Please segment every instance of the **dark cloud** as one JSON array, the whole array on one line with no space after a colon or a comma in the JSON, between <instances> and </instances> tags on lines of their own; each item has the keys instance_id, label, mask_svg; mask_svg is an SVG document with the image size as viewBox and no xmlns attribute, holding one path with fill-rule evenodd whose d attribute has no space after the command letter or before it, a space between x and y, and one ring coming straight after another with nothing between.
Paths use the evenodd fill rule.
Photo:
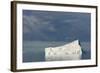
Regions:
<instances>
[{"instance_id":1,"label":"dark cloud","mask_svg":"<svg viewBox=\"0 0 100 73\"><path fill-rule=\"evenodd\" d=\"M90 41L90 26L91 28L90 23L91 25L90 21L91 23L90 18L91 18L89 13L85 13L69 12L59 12L45 11L41 11L27 10L23 10L23 34L24 40L28 40L41 41L68 41L76 39L78 39L82 41Z\"/></svg>"}]
</instances>

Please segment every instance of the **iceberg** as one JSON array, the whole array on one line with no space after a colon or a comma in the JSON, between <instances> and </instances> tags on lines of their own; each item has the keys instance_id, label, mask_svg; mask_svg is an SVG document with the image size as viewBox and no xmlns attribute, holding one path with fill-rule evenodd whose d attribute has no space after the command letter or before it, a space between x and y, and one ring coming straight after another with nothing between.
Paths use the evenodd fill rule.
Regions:
<instances>
[{"instance_id":1,"label":"iceberg","mask_svg":"<svg viewBox=\"0 0 100 73\"><path fill-rule=\"evenodd\" d=\"M82 55L82 51L81 47L79 43L79 40L75 40L75 41L69 43L61 46L53 47L49 47L45 48L45 60L48 61L57 61L70 60L80 60Z\"/></svg>"}]
</instances>

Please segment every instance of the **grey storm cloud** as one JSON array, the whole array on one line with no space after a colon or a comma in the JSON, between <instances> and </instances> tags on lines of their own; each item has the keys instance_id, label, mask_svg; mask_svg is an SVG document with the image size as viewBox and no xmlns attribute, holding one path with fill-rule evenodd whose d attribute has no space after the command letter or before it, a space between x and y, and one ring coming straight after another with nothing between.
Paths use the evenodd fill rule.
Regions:
<instances>
[{"instance_id":1,"label":"grey storm cloud","mask_svg":"<svg viewBox=\"0 0 100 73\"><path fill-rule=\"evenodd\" d=\"M62 40L60 41L67 39L65 40L76 38L78 38L82 40L89 40L90 36L90 14L88 13L76 13L72 12L74 13L70 12L56 12L42 11L26 10L24 10L23 15L23 31L24 39L31 40L29 39L34 40Z\"/></svg>"}]
</instances>

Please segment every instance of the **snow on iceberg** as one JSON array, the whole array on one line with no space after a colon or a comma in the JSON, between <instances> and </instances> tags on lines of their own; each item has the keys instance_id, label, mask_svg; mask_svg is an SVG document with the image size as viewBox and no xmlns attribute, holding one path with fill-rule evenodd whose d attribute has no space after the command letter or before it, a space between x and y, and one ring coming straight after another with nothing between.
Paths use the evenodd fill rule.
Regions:
<instances>
[{"instance_id":1,"label":"snow on iceberg","mask_svg":"<svg viewBox=\"0 0 100 73\"><path fill-rule=\"evenodd\" d=\"M62 46L55 47L51 47L45 48L45 60L48 61L57 61L70 60L80 60L82 55L82 50L78 40L76 40L72 42L64 45Z\"/></svg>"}]
</instances>

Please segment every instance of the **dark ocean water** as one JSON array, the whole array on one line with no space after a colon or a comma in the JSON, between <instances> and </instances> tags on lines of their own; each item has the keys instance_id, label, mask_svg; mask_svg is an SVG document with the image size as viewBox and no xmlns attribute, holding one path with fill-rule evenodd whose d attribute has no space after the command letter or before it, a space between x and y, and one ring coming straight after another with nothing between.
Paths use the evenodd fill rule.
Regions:
<instances>
[{"instance_id":1,"label":"dark ocean water","mask_svg":"<svg viewBox=\"0 0 100 73\"><path fill-rule=\"evenodd\" d=\"M45 61L45 48L48 47L54 47L66 44L66 42L48 42L34 41L24 41L23 44L23 62L34 62ZM91 59L91 51L90 53L91 49L90 44L89 42L80 42L80 44L82 48L82 58L80 59Z\"/></svg>"}]
</instances>

